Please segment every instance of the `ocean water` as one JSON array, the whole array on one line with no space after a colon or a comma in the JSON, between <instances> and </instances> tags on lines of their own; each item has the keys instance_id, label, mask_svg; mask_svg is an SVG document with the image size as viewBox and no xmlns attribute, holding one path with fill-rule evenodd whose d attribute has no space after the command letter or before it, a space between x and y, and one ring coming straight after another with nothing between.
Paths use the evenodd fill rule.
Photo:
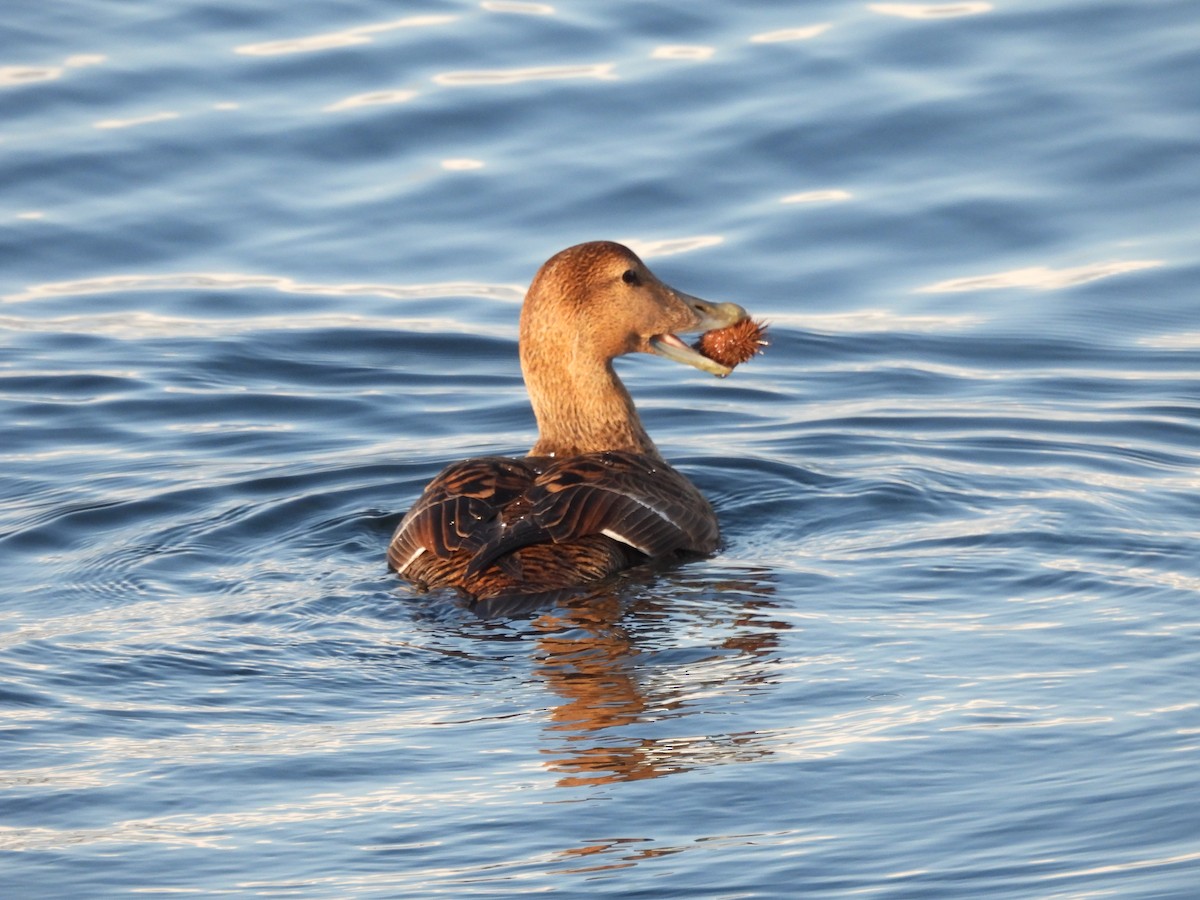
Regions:
<instances>
[{"instance_id":1,"label":"ocean water","mask_svg":"<svg viewBox=\"0 0 1200 900\"><path fill-rule=\"evenodd\" d=\"M1200 877L1200 145L1200 5L1192 0L1006 0L940 3L318 2L66 0L5 5L0 41L0 877L10 896L501 897L527 894L637 898L1193 898ZM569 243L602 238L629 242L668 283L712 300L737 302L770 321L771 348L724 381L647 356L618 363L652 437L715 503L726 543L715 558L627 581L588 602L488 616L445 594L418 595L384 570L387 538L424 483L448 462L477 453L524 453L535 434L515 354L518 304L539 263Z\"/></svg>"}]
</instances>

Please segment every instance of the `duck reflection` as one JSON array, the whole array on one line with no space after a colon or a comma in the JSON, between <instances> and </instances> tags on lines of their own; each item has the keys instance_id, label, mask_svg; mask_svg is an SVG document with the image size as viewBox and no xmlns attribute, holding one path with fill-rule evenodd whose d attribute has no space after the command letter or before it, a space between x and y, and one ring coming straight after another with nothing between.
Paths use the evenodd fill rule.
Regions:
<instances>
[{"instance_id":1,"label":"duck reflection","mask_svg":"<svg viewBox=\"0 0 1200 900\"><path fill-rule=\"evenodd\" d=\"M735 703L747 693L769 688L782 632L792 627L772 616L774 587L763 572L753 572L732 580L707 584L693 576L676 574L654 588L597 595L564 603L540 614L532 623L538 634L535 673L561 701L551 709L545 731L545 767L561 775L558 785L568 787L645 779L714 764L752 760L770 753L756 733L710 733L711 714L699 731L693 713L718 713L721 703Z\"/></svg>"}]
</instances>

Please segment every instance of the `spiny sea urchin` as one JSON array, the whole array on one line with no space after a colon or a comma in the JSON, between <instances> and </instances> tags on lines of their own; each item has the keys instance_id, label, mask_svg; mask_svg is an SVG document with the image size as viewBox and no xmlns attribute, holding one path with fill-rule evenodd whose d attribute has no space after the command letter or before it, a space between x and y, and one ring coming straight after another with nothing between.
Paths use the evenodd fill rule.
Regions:
<instances>
[{"instance_id":1,"label":"spiny sea urchin","mask_svg":"<svg viewBox=\"0 0 1200 900\"><path fill-rule=\"evenodd\" d=\"M747 361L760 352L770 343L765 339L766 325L760 320L745 318L727 327L705 332L692 347L706 357L731 368Z\"/></svg>"}]
</instances>

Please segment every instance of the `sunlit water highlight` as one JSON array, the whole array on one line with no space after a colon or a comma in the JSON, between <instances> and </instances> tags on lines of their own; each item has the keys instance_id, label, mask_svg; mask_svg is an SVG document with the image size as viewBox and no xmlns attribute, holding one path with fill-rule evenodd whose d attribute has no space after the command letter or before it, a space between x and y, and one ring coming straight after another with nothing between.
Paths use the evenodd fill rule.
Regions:
<instances>
[{"instance_id":1,"label":"sunlit water highlight","mask_svg":"<svg viewBox=\"0 0 1200 900\"><path fill-rule=\"evenodd\" d=\"M1198 642L1200 634L1200 227L1200 22L1193 2L858 4L431 3L427 8L202 5L171 0L119 10L100 3L13 7L0 64L0 292L4 591L0 611L0 872L27 897L188 893L267 896L970 897L1193 897L1200 875ZM440 466L473 453L523 453L534 431L516 360L516 319L524 287L543 259L572 242L621 239L682 290L740 303L771 322L771 349L723 382L649 357L618 363L660 448L715 502L726 542L719 556L671 572L637 574L589 602L507 614L413 592L383 570L384 546L401 513Z\"/></svg>"}]
</instances>

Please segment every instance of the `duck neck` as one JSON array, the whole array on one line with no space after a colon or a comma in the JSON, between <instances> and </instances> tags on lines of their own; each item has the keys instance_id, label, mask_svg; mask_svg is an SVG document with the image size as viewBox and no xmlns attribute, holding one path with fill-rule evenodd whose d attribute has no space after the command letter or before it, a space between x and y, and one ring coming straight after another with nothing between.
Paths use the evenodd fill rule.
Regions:
<instances>
[{"instance_id":1,"label":"duck neck","mask_svg":"<svg viewBox=\"0 0 1200 900\"><path fill-rule=\"evenodd\" d=\"M547 368L534 364L522 349L522 367L540 436L528 455L564 457L606 450L622 450L659 457L658 451L641 424L631 396L614 371L611 360L598 360L588 366L562 365Z\"/></svg>"}]
</instances>

